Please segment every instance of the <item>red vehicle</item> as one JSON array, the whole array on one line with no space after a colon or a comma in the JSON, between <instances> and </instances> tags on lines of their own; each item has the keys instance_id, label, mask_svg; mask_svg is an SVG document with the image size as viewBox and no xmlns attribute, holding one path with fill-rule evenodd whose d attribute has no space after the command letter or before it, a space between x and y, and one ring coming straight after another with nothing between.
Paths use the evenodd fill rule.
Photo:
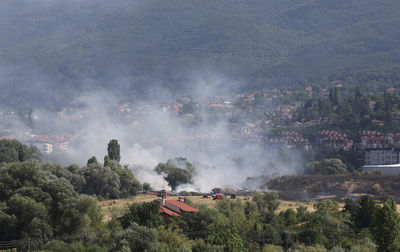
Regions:
<instances>
[{"instance_id":1,"label":"red vehicle","mask_svg":"<svg viewBox=\"0 0 400 252\"><path fill-rule=\"evenodd\" d=\"M216 194L213 196L213 200L223 199L224 198L224 194L223 194L219 193L221 194Z\"/></svg>"}]
</instances>

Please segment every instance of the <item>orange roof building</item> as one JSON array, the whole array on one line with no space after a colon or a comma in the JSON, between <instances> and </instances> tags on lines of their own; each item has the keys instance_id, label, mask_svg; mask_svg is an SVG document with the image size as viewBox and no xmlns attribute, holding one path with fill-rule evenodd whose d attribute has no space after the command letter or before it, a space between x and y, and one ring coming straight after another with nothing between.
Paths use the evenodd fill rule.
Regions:
<instances>
[{"instance_id":1,"label":"orange roof building","mask_svg":"<svg viewBox=\"0 0 400 252\"><path fill-rule=\"evenodd\" d=\"M166 217L180 217L182 212L196 212L200 210L196 208L188 204L187 204L180 200L168 200L164 197L161 201L161 203L159 211L160 214Z\"/></svg>"},{"instance_id":2,"label":"orange roof building","mask_svg":"<svg viewBox=\"0 0 400 252\"><path fill-rule=\"evenodd\" d=\"M180 214L177 213L163 206L160 206L159 213L162 215L173 216L180 217Z\"/></svg>"}]
</instances>

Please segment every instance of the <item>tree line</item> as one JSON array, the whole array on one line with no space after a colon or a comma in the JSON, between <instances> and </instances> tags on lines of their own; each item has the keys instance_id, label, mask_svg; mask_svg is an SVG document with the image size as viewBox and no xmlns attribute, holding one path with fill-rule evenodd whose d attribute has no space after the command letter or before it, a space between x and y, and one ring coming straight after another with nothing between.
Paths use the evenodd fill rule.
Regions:
<instances>
[{"instance_id":1,"label":"tree line","mask_svg":"<svg viewBox=\"0 0 400 252\"><path fill-rule=\"evenodd\" d=\"M197 252L210 251L288 251L296 252L311 251L366 251L400 251L399 239L400 219L394 200L386 200L382 205L378 204L368 196L363 196L357 200L346 199L344 207L340 207L338 202L327 200L314 203L312 211L305 206L299 206L296 210L290 209L278 211L280 202L276 193L270 192L253 194L252 200L244 201L237 199L226 199L216 202L215 207L199 206L200 211L192 213L183 213L181 217L165 219L159 216L159 201L137 203L131 204L119 218L115 216L107 223L102 225L103 231L99 237L86 237L85 242L56 240L51 241L43 246L44 251L92 251L95 247L96 251L193 251Z\"/></svg>"},{"instance_id":2,"label":"tree line","mask_svg":"<svg viewBox=\"0 0 400 252\"><path fill-rule=\"evenodd\" d=\"M108 153L101 164L95 157L90 158L85 168L74 165L65 167L36 160L34 155L22 161L0 163L0 248L17 248L24 251L29 249L43 251L400 251L400 218L394 200L386 199L379 205L371 197L363 196L357 200L346 199L342 208L338 202L328 200L300 206L296 209L281 209L278 194L274 192L257 193L253 194L251 200L231 199L218 200L213 207L198 205L200 211L192 213L182 213L180 218L162 218L159 213L159 201L136 203L129 205L120 215L112 211L111 218L106 221L98 203L98 199L106 198L133 197L142 186L129 169L120 165L119 143L113 139L108 146ZM169 174L165 176L176 173L177 166L192 175L195 171L193 165L183 158L179 158L160 165L155 169ZM21 145L1 140L0 145L20 149ZM193 204L186 199L186 203Z\"/></svg>"}]
</instances>

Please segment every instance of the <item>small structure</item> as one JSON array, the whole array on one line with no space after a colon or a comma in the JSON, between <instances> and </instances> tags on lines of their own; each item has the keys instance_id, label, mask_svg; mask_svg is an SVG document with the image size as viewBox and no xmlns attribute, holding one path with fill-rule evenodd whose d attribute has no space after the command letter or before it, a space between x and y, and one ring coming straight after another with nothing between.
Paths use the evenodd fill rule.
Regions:
<instances>
[{"instance_id":1,"label":"small structure","mask_svg":"<svg viewBox=\"0 0 400 252\"><path fill-rule=\"evenodd\" d=\"M162 200L161 198L159 213L165 218L176 217L180 217L183 212L196 212L200 210L190 205L183 202L183 198L179 198L179 200L177 200L167 199L167 195L162 195Z\"/></svg>"},{"instance_id":2,"label":"small structure","mask_svg":"<svg viewBox=\"0 0 400 252\"><path fill-rule=\"evenodd\" d=\"M27 142L30 147L36 146L41 152L45 154L49 154L53 152L53 145L47 142L37 141L29 141Z\"/></svg>"}]
</instances>

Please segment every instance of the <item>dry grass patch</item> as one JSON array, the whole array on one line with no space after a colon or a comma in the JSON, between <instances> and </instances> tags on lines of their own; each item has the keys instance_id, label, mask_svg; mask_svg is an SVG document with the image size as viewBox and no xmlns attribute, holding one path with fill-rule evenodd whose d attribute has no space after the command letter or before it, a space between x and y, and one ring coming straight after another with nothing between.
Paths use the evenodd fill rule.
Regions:
<instances>
[{"instance_id":1,"label":"dry grass patch","mask_svg":"<svg viewBox=\"0 0 400 252\"><path fill-rule=\"evenodd\" d=\"M117 216L121 216L125 210L127 206L134 203L145 202L149 202L160 198L154 195L139 195L132 199L123 199L107 200L99 202L99 205L104 215L104 221L109 221L113 215ZM290 208L296 210L300 206L306 206L308 209L308 211L315 211L313 207L314 203L310 202L290 201L280 200L280 204L278 210L278 212L286 210ZM205 205L208 207L214 207L218 200L214 200L210 197L204 198L201 196L184 196L188 199L196 206ZM179 196L169 196L168 199L173 199L177 200ZM238 196L238 198L245 202L244 196ZM235 198L231 200L236 200Z\"/></svg>"},{"instance_id":2,"label":"dry grass patch","mask_svg":"<svg viewBox=\"0 0 400 252\"><path fill-rule=\"evenodd\" d=\"M314 202L307 201L307 202L294 201L290 201L280 200L280 203L278 208L278 212L285 211L290 208L294 210L296 210L298 207L303 206L307 207L307 210L311 212L315 211L314 207Z\"/></svg>"}]
</instances>

